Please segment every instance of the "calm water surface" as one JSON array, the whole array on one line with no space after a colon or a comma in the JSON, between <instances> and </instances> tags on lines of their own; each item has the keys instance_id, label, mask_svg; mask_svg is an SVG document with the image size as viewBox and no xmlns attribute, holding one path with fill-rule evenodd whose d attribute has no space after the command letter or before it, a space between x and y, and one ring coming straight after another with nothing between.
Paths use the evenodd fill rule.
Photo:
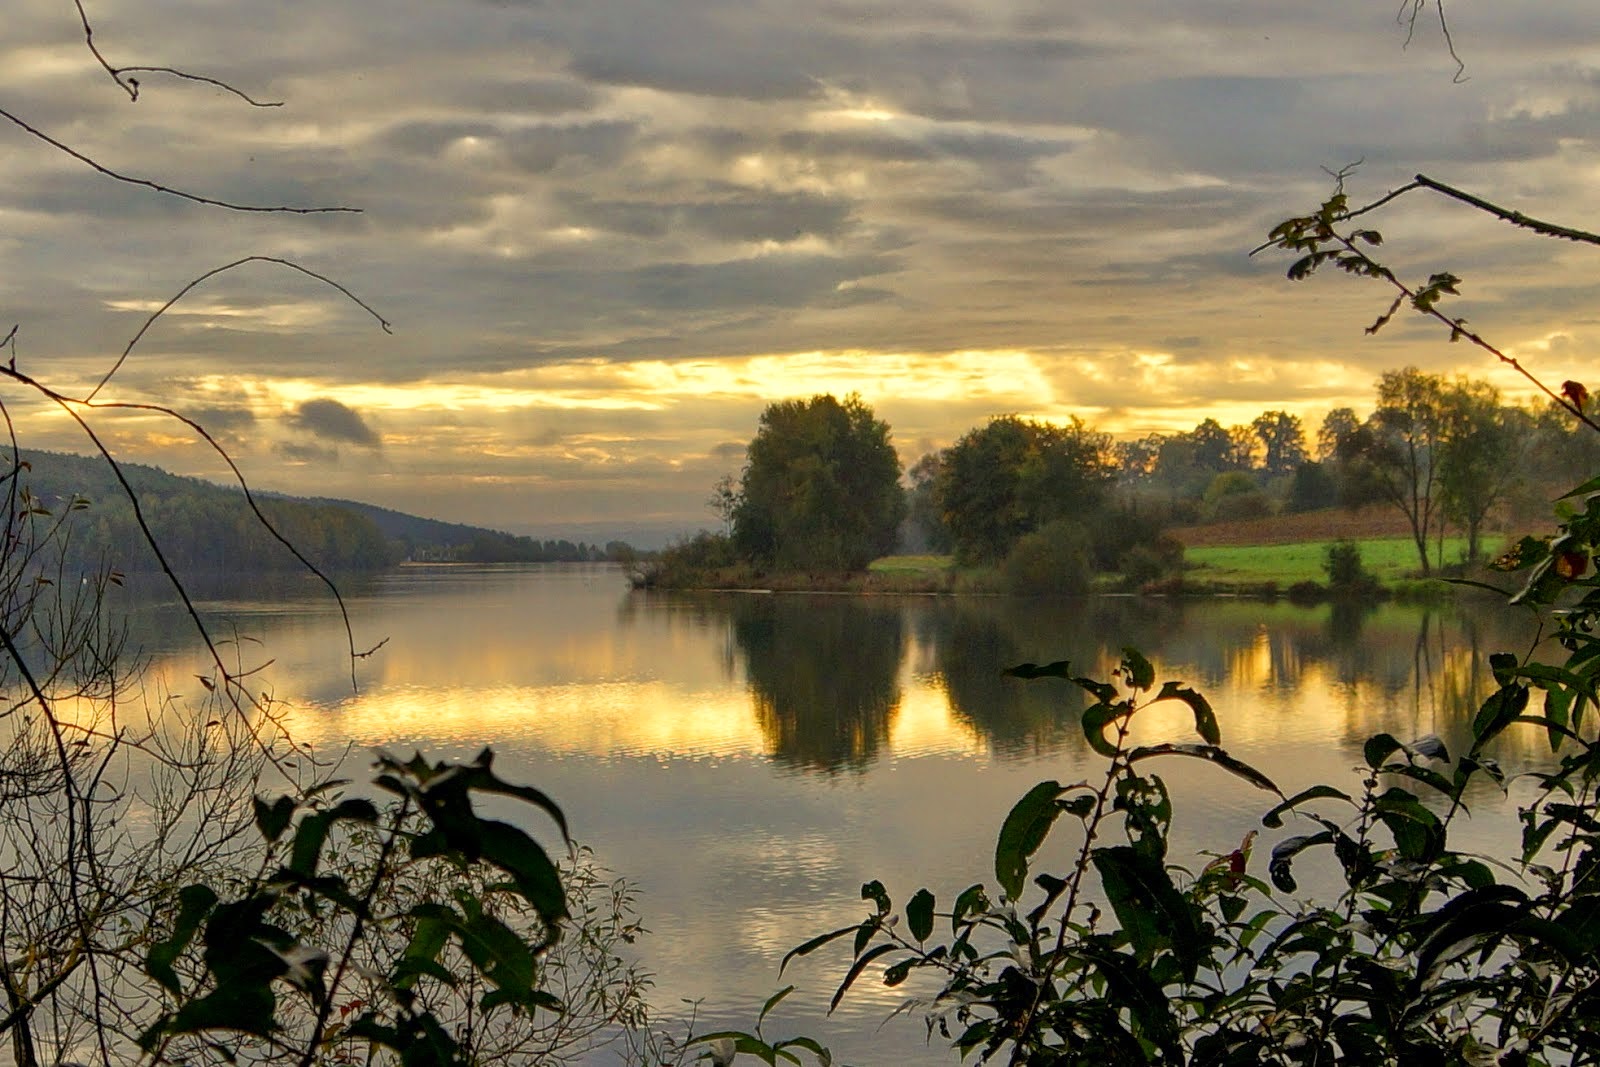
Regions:
<instances>
[{"instance_id":1,"label":"calm water surface","mask_svg":"<svg viewBox=\"0 0 1600 1067\"><path fill-rule=\"evenodd\" d=\"M347 588L358 644L389 643L357 668L360 692L352 695L343 629L333 604L308 583L205 599L208 620L240 635L246 661L274 660L265 673L296 737L331 752L346 744L447 758L493 746L503 775L543 787L565 807L575 836L639 886L649 936L640 953L658 978L654 999L664 1021L687 1017L686 1000L700 1000L700 1028L747 1027L778 983L777 962L803 938L861 918L860 883L880 877L899 902L925 884L944 901L990 872L994 834L1010 805L1037 780L1093 777L1101 769L1076 723L1082 701L1056 681L1022 683L1000 676L1008 664L1066 658L1085 672L1105 678L1127 644L1143 649L1160 673L1199 687L1216 706L1226 748L1270 774L1287 793L1316 781L1348 780L1370 733L1437 734L1456 752L1488 687L1488 653L1527 645L1527 628L1494 604L1475 611L1389 607L1362 614L1244 601L1177 602L1111 598L1077 601L630 592L614 567L409 567ZM768 1037L812 1033L851 1063L954 1062L927 1044L917 1017L878 1026L906 993L861 984L830 1019L822 1016L848 961L825 952L792 967L782 980L800 985L767 1026ZM1178 760L1162 771L1177 798L1179 832L1191 850L1230 851L1271 803L1269 796L1196 761ZM159 669L180 680L193 677L195 648L181 618L169 608L142 612L139 633ZM1509 804L1492 791L1473 799L1472 841L1502 852L1514 838ZM1147 738L1192 740L1192 716L1178 703L1147 712ZM1509 735L1498 756L1513 768L1539 760L1542 737Z\"/></svg>"}]
</instances>

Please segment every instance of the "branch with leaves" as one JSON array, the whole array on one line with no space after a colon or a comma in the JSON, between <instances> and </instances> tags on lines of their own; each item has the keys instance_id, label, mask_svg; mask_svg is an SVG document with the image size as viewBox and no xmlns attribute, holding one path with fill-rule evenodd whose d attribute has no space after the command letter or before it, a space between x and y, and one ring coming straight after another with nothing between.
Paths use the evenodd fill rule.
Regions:
<instances>
[{"instance_id":1,"label":"branch with leaves","mask_svg":"<svg viewBox=\"0 0 1600 1067\"><path fill-rule=\"evenodd\" d=\"M1600 235L1539 220L1499 206L1418 174L1414 182L1362 207L1351 208L1344 186L1352 168L1336 172L1334 193L1311 214L1287 219L1273 228L1267 241L1252 251L1252 255L1272 248L1298 256L1286 272L1291 281L1305 280L1327 265L1352 275L1382 281L1398 292L1386 309L1365 330L1372 335L1390 323L1396 313L1406 306L1447 326L1450 342L1468 341L1512 369L1570 415L1600 432L1600 426L1582 406L1588 391L1579 383L1566 382L1558 393L1513 357L1467 326L1467 319L1446 314L1439 305L1445 297L1459 295L1461 278L1448 271L1435 272L1423 283L1407 283L1376 258L1373 251L1384 243L1380 231L1348 223L1417 189L1431 190L1542 236L1600 245Z\"/></svg>"}]
</instances>

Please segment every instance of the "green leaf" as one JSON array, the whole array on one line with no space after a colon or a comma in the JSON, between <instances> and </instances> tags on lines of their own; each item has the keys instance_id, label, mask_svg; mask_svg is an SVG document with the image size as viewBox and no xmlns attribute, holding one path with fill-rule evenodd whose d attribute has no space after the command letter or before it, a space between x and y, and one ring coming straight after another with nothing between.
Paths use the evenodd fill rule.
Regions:
<instances>
[{"instance_id":1,"label":"green leaf","mask_svg":"<svg viewBox=\"0 0 1600 1067\"><path fill-rule=\"evenodd\" d=\"M1368 738L1363 747L1364 760L1372 770L1381 769L1391 754L1405 746L1390 733L1379 733Z\"/></svg>"},{"instance_id":2,"label":"green leaf","mask_svg":"<svg viewBox=\"0 0 1600 1067\"><path fill-rule=\"evenodd\" d=\"M1471 750L1475 753L1490 740L1501 732L1521 715L1529 700L1529 689L1519 683L1505 684L1485 701L1473 722L1474 743Z\"/></svg>"},{"instance_id":3,"label":"green leaf","mask_svg":"<svg viewBox=\"0 0 1600 1067\"><path fill-rule=\"evenodd\" d=\"M1522 569L1547 558L1549 554L1549 540L1524 535L1516 544L1488 564L1489 568L1497 571L1508 572ZM1600 479L1596 479L1594 484L1600 489Z\"/></svg>"},{"instance_id":4,"label":"green leaf","mask_svg":"<svg viewBox=\"0 0 1600 1067\"><path fill-rule=\"evenodd\" d=\"M873 880L862 885L861 898L873 902L876 909L876 913L879 918L887 916L892 909L892 902L882 882L878 880Z\"/></svg>"},{"instance_id":5,"label":"green leaf","mask_svg":"<svg viewBox=\"0 0 1600 1067\"><path fill-rule=\"evenodd\" d=\"M1445 831L1438 817L1410 793L1395 786L1374 800L1374 812L1390 831L1401 853L1407 859L1423 862L1431 862L1437 858L1445 845Z\"/></svg>"},{"instance_id":6,"label":"green leaf","mask_svg":"<svg viewBox=\"0 0 1600 1067\"><path fill-rule=\"evenodd\" d=\"M1094 849L1093 861L1100 875L1103 888L1123 930L1127 933L1141 959L1149 960L1164 946L1170 947L1188 981L1193 981L1205 949L1205 934L1194 907L1177 891L1163 863L1137 848L1128 845Z\"/></svg>"},{"instance_id":7,"label":"green leaf","mask_svg":"<svg viewBox=\"0 0 1600 1067\"><path fill-rule=\"evenodd\" d=\"M1269 875L1274 885L1285 892L1294 892L1297 888L1297 884L1291 873L1292 861L1299 853L1312 846L1334 842L1333 832L1324 831L1316 834L1295 836L1279 842L1274 846L1269 863Z\"/></svg>"},{"instance_id":8,"label":"green leaf","mask_svg":"<svg viewBox=\"0 0 1600 1067\"><path fill-rule=\"evenodd\" d=\"M775 1065L779 1052L755 1035L737 1031L719 1031L695 1037L688 1043L689 1047L721 1041L731 1041L735 1052L755 1056L770 1065ZM785 1058L793 1061L796 1057L786 1054Z\"/></svg>"},{"instance_id":9,"label":"green leaf","mask_svg":"<svg viewBox=\"0 0 1600 1067\"><path fill-rule=\"evenodd\" d=\"M1121 667L1122 674L1130 686L1141 691L1146 691L1154 685L1155 673L1153 665L1139 650L1131 646L1124 646Z\"/></svg>"},{"instance_id":10,"label":"green leaf","mask_svg":"<svg viewBox=\"0 0 1600 1067\"><path fill-rule=\"evenodd\" d=\"M906 905L905 912L910 932L914 940L920 943L925 942L933 932L935 897L930 891L924 888L919 890Z\"/></svg>"},{"instance_id":11,"label":"green leaf","mask_svg":"<svg viewBox=\"0 0 1600 1067\"><path fill-rule=\"evenodd\" d=\"M1317 785L1304 790L1274 807L1262 817L1262 824L1270 828L1280 828L1283 824L1282 816L1285 812L1296 809L1300 804L1310 800L1326 798L1342 800L1353 805L1356 804L1349 795L1334 787L1325 785Z\"/></svg>"},{"instance_id":12,"label":"green leaf","mask_svg":"<svg viewBox=\"0 0 1600 1067\"><path fill-rule=\"evenodd\" d=\"M258 796L252 798L255 823L263 838L269 843L276 842L290 823L295 809L295 802L289 796L279 796L270 805Z\"/></svg>"},{"instance_id":13,"label":"green leaf","mask_svg":"<svg viewBox=\"0 0 1600 1067\"><path fill-rule=\"evenodd\" d=\"M813 937L785 954L780 963L779 977L791 960L808 955L829 943L842 937L855 932L858 928L858 924L853 924Z\"/></svg>"},{"instance_id":14,"label":"green leaf","mask_svg":"<svg viewBox=\"0 0 1600 1067\"><path fill-rule=\"evenodd\" d=\"M1036 785L1015 804L1004 821L997 842L995 856L996 877L1009 900L1016 901L1020 896L1027 877L1029 860L1046 838L1061 810L1055 801L1066 790L1058 781L1048 780Z\"/></svg>"},{"instance_id":15,"label":"green leaf","mask_svg":"<svg viewBox=\"0 0 1600 1067\"><path fill-rule=\"evenodd\" d=\"M884 970L883 983L886 987L894 987L903 983L908 976L911 969L921 961L916 957L909 957L893 964Z\"/></svg>"},{"instance_id":16,"label":"green leaf","mask_svg":"<svg viewBox=\"0 0 1600 1067\"><path fill-rule=\"evenodd\" d=\"M218 901L217 895L205 884L195 884L183 888L178 895L179 907L173 930L168 939L153 943L146 956L145 967L147 973L175 995L182 995L181 984L172 966L191 942L201 923Z\"/></svg>"},{"instance_id":17,"label":"green leaf","mask_svg":"<svg viewBox=\"0 0 1600 1067\"><path fill-rule=\"evenodd\" d=\"M300 876L314 876L320 859L320 854L333 820L330 812L319 812L302 819L296 829L292 845L289 869Z\"/></svg>"},{"instance_id":18,"label":"green leaf","mask_svg":"<svg viewBox=\"0 0 1600 1067\"><path fill-rule=\"evenodd\" d=\"M1203 759L1214 763L1259 788L1282 796L1281 790L1263 773L1231 756L1223 749L1210 745L1164 743L1136 748L1129 753L1128 760L1129 764L1151 757L1167 755L1180 755Z\"/></svg>"},{"instance_id":19,"label":"green leaf","mask_svg":"<svg viewBox=\"0 0 1600 1067\"><path fill-rule=\"evenodd\" d=\"M869 949L856 959L830 1001L829 1014L834 1011L848 990L865 968L875 960L890 952L896 951L898 946L891 944L880 944Z\"/></svg>"},{"instance_id":20,"label":"green leaf","mask_svg":"<svg viewBox=\"0 0 1600 1067\"><path fill-rule=\"evenodd\" d=\"M1595 476L1557 498L1564 500L1600 492L1600 476Z\"/></svg>"},{"instance_id":21,"label":"green leaf","mask_svg":"<svg viewBox=\"0 0 1600 1067\"><path fill-rule=\"evenodd\" d=\"M269 985L234 982L219 987L205 996L184 1003L172 1017L166 1028L169 1034L200 1033L220 1030L266 1037L276 1029L275 1017L276 999Z\"/></svg>"},{"instance_id":22,"label":"green leaf","mask_svg":"<svg viewBox=\"0 0 1600 1067\"><path fill-rule=\"evenodd\" d=\"M1096 796L1091 793L1083 793L1075 796L1057 801L1058 805L1064 813L1080 818L1087 818L1096 808Z\"/></svg>"},{"instance_id":23,"label":"green leaf","mask_svg":"<svg viewBox=\"0 0 1600 1067\"><path fill-rule=\"evenodd\" d=\"M802 1048L810 1052L818 1060L820 1067L830 1067L832 1060L832 1055L828 1048L822 1045L814 1039L802 1036L798 1036L777 1042L773 1047L782 1054L788 1056L784 1050L790 1047ZM800 1061L791 1056L796 1062Z\"/></svg>"},{"instance_id":24,"label":"green leaf","mask_svg":"<svg viewBox=\"0 0 1600 1067\"><path fill-rule=\"evenodd\" d=\"M1202 694L1175 681L1166 681L1156 696L1156 702L1171 699L1182 700L1190 706L1194 714L1196 730L1204 741L1212 745L1220 745L1220 733L1213 709L1207 700Z\"/></svg>"},{"instance_id":25,"label":"green leaf","mask_svg":"<svg viewBox=\"0 0 1600 1067\"><path fill-rule=\"evenodd\" d=\"M988 903L985 888L982 884L974 884L961 892L956 899L952 912L952 932L958 932L961 921L969 914L974 914L987 909Z\"/></svg>"},{"instance_id":26,"label":"green leaf","mask_svg":"<svg viewBox=\"0 0 1600 1067\"><path fill-rule=\"evenodd\" d=\"M1058 660L1042 666L1029 662L1006 668L1002 675L1024 679L1033 679L1051 677L1065 679L1071 678L1070 662L1066 660Z\"/></svg>"},{"instance_id":27,"label":"green leaf","mask_svg":"<svg viewBox=\"0 0 1600 1067\"><path fill-rule=\"evenodd\" d=\"M535 909L544 923L553 928L569 915L565 895L558 870L540 845L519 828L500 821L479 819L482 856L510 874L519 892Z\"/></svg>"},{"instance_id":28,"label":"green leaf","mask_svg":"<svg viewBox=\"0 0 1600 1067\"><path fill-rule=\"evenodd\" d=\"M772 994L764 1003L758 1015L757 1026L759 1028L769 1013L791 993L796 989L795 985L789 985Z\"/></svg>"},{"instance_id":29,"label":"green leaf","mask_svg":"<svg viewBox=\"0 0 1600 1067\"><path fill-rule=\"evenodd\" d=\"M1176 1064L1186 1061L1179 1044L1178 1027L1172 1013L1172 1003L1138 960L1112 950L1103 939L1089 938L1080 943L1073 952L1093 965L1106 982L1113 1005L1126 1006L1143 1036L1162 1049L1162 1062Z\"/></svg>"},{"instance_id":30,"label":"green leaf","mask_svg":"<svg viewBox=\"0 0 1600 1067\"><path fill-rule=\"evenodd\" d=\"M1099 754L1108 758L1114 758L1120 753L1117 746L1105 738L1105 727L1116 719L1128 713L1128 706L1124 704L1110 704L1102 702L1090 706L1083 711L1081 721L1084 734L1091 747Z\"/></svg>"}]
</instances>

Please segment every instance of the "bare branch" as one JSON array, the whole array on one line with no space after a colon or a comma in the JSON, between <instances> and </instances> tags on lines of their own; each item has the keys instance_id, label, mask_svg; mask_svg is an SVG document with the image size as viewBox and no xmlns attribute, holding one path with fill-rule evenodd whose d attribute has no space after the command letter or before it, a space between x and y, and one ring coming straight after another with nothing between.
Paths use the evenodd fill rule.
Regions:
<instances>
[{"instance_id":1,"label":"bare branch","mask_svg":"<svg viewBox=\"0 0 1600 1067\"><path fill-rule=\"evenodd\" d=\"M209 279L234 268L253 262L273 263L296 271L332 287L376 319L385 333L393 334L392 324L368 304L339 282L290 260L277 257L252 255L234 261L208 271L190 281L148 318L127 344L114 364L84 399L85 403L92 402L100 391L117 372L154 322L191 291Z\"/></svg>"},{"instance_id":2,"label":"bare branch","mask_svg":"<svg viewBox=\"0 0 1600 1067\"><path fill-rule=\"evenodd\" d=\"M1452 80L1458 84L1469 80L1465 75L1465 64L1457 52L1444 8L1444 0L1433 0L1439 26L1450 57L1458 65ZM1396 17L1396 22L1406 25L1406 34L1402 48L1409 48L1415 36L1418 21L1428 5L1428 0L1403 0Z\"/></svg>"},{"instance_id":3,"label":"bare branch","mask_svg":"<svg viewBox=\"0 0 1600 1067\"><path fill-rule=\"evenodd\" d=\"M1536 219L1518 212L1506 209L1418 173L1414 180L1417 186L1427 187L1446 196L1491 214L1502 220L1540 235L1586 243L1600 245L1600 235Z\"/></svg>"},{"instance_id":4,"label":"bare branch","mask_svg":"<svg viewBox=\"0 0 1600 1067\"><path fill-rule=\"evenodd\" d=\"M37 138L104 175L115 180L204 205L243 212L305 214L340 213L360 213L362 209L343 206L319 207L299 207L283 205L249 205L212 198L188 192L153 181L124 174L111 169L64 143L50 136L7 110L0 108L0 116Z\"/></svg>"},{"instance_id":5,"label":"bare branch","mask_svg":"<svg viewBox=\"0 0 1600 1067\"><path fill-rule=\"evenodd\" d=\"M222 80L185 71L173 67L137 65L116 68L116 76L135 73L151 73L162 74L179 79L211 85L239 98L251 106L261 108L275 108L284 106L284 101L266 101L258 100L234 86ZM136 94L141 87L137 78L127 77L127 84Z\"/></svg>"},{"instance_id":6,"label":"bare branch","mask_svg":"<svg viewBox=\"0 0 1600 1067\"><path fill-rule=\"evenodd\" d=\"M86 47L115 83L129 95L130 101L138 101L141 86L139 80L131 75L135 73L158 73L181 79L212 85L240 98L253 107L283 107L283 101L259 101L229 83L211 77L195 74L171 67L161 66L129 66L115 67L109 63L93 41L94 32L81 0L74 0L82 25Z\"/></svg>"}]
</instances>

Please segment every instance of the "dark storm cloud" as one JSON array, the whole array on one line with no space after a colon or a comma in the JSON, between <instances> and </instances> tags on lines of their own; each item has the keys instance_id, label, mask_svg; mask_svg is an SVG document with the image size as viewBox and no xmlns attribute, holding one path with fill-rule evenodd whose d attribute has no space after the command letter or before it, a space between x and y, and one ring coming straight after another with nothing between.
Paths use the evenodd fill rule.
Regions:
<instances>
[{"instance_id":1,"label":"dark storm cloud","mask_svg":"<svg viewBox=\"0 0 1600 1067\"><path fill-rule=\"evenodd\" d=\"M315 398L301 403L290 420L294 426L326 440L353 444L370 448L378 448L382 440L357 411L332 398Z\"/></svg>"}]
</instances>

